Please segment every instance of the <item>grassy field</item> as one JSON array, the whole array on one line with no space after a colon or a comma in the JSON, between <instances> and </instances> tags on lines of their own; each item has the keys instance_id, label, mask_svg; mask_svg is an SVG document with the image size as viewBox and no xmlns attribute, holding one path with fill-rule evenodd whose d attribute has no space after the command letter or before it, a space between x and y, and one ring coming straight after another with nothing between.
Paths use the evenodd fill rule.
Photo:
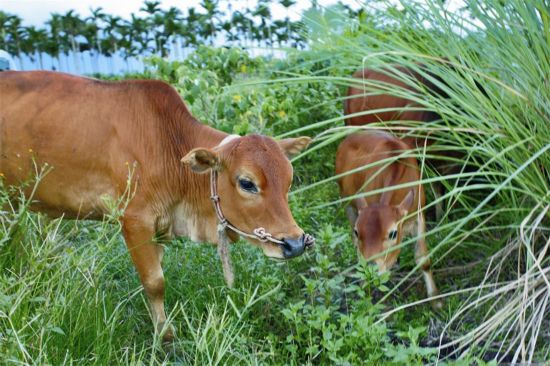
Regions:
<instances>
[{"instance_id":1,"label":"grassy field","mask_svg":"<svg viewBox=\"0 0 550 366\"><path fill-rule=\"evenodd\" d=\"M251 58L244 50L201 47L185 60L174 62L152 57L149 71L139 77L164 79L175 86L198 119L224 131L241 134L262 133L278 137L305 134L316 138L309 150L294 159L295 176L290 205L298 223L317 238L316 248L298 259L284 263L267 260L260 251L243 242L232 247L237 287L226 289L216 248L179 239L165 244L164 268L167 281L166 307L177 337L172 345L162 345L153 331L145 299L122 239L116 210L102 222L57 221L29 211L17 188L3 187L0 192L0 308L0 364L150 364L269 364L284 365L319 364L358 365L437 363L463 365L508 362L548 362L550 355L549 211L550 207L550 20L548 0L470 3L469 18L443 12L437 3L402 2L405 8L375 11L373 16L343 20L337 7L310 12L304 22L311 34L308 51L289 51L286 59ZM382 276L357 258L334 178L334 152L341 138L352 131L343 128L342 103L351 72L362 67L373 68L400 63L434 79L450 98L438 98L420 86L418 93L389 86L387 92L416 100L443 117L431 126L416 126L418 133L429 129L438 142L426 151L417 151L430 204L427 210L430 218L434 203L430 182L440 181L447 187L441 200L446 210L442 220L429 219L427 236L437 282L446 299L444 309L436 314L424 300L425 291L412 249L414 238L405 241L399 269ZM455 163L464 168L456 174L440 177L424 161L438 149L456 150L465 153ZM378 128L405 133L389 123ZM411 85L418 82L402 75L398 76Z\"/></svg>"}]
</instances>

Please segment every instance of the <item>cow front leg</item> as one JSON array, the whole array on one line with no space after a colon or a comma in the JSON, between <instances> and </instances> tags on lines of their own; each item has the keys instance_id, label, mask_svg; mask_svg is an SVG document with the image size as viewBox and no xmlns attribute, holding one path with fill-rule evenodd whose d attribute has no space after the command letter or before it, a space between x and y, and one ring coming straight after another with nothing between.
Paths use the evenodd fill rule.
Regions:
<instances>
[{"instance_id":1,"label":"cow front leg","mask_svg":"<svg viewBox=\"0 0 550 366\"><path fill-rule=\"evenodd\" d=\"M417 240L415 254L416 263L421 267L426 286L428 297L439 296L439 292L435 283L431 269L431 261L428 255L428 251L425 239L425 222L423 213L418 213L417 232ZM436 310L443 308L443 301L440 299L431 300L431 305Z\"/></svg>"},{"instance_id":2,"label":"cow front leg","mask_svg":"<svg viewBox=\"0 0 550 366\"><path fill-rule=\"evenodd\" d=\"M154 325L159 334L163 330L166 320L164 305L164 293L165 287L163 271L161 265L163 250L162 246L153 242L154 230L154 225L149 225L141 220L129 219L123 219L123 232L125 241L147 297ZM174 338L172 328L167 328L162 336L163 341L168 342Z\"/></svg>"}]
</instances>

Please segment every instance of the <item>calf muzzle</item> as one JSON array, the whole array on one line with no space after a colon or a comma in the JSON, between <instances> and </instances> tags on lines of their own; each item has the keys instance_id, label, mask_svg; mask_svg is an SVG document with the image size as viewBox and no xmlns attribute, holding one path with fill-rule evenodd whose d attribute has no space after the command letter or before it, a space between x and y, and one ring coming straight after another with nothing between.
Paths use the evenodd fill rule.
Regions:
<instances>
[{"instance_id":1,"label":"calf muzzle","mask_svg":"<svg viewBox=\"0 0 550 366\"><path fill-rule=\"evenodd\" d=\"M281 245L283 253L284 258L289 259L301 255L305 250L305 249L310 247L314 244L315 240L311 235L307 234L303 234L297 239L284 238Z\"/></svg>"}]
</instances>

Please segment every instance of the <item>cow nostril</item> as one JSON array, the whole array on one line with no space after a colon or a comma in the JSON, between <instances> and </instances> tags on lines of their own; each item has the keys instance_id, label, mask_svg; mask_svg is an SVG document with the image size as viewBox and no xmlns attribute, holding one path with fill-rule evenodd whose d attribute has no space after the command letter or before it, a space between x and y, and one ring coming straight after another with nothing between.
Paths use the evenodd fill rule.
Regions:
<instances>
[{"instance_id":1,"label":"cow nostril","mask_svg":"<svg viewBox=\"0 0 550 366\"><path fill-rule=\"evenodd\" d=\"M287 258L291 258L299 255L303 253L305 249L305 245L304 236L302 235L297 239L283 238L282 249L283 247L283 255Z\"/></svg>"},{"instance_id":2,"label":"cow nostril","mask_svg":"<svg viewBox=\"0 0 550 366\"><path fill-rule=\"evenodd\" d=\"M284 238L283 241L283 245L285 248L292 249L297 248L305 246L304 245L302 238L296 239L292 239Z\"/></svg>"}]
</instances>

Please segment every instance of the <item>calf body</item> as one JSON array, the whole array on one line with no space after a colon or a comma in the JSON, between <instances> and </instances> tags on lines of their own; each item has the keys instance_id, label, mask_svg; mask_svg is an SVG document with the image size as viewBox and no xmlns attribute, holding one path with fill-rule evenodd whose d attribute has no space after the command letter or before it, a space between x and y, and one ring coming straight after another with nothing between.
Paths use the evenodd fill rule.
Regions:
<instances>
[{"instance_id":1,"label":"calf body","mask_svg":"<svg viewBox=\"0 0 550 366\"><path fill-rule=\"evenodd\" d=\"M55 217L101 219L108 211L106 200L117 200L125 209L121 221L125 240L151 306L154 324L161 328L166 319L163 302L164 280L161 264L163 247L155 243L153 237L186 236L196 241L218 243L217 219L210 196L209 171L217 171L217 186L221 207L228 221L247 233L260 226L280 240L281 245L249 239L251 243L262 248L267 256L280 258L291 257L285 253L301 254L304 234L296 224L288 207L287 195L292 179L292 167L287 157L298 152L308 144L309 138L288 139L277 142L270 138L258 135L230 138L224 133L201 124L193 118L174 89L163 82L149 80L137 81L107 82L50 72L0 72L0 172L6 185L18 185L33 178L39 169L46 167L50 170L40 181L32 197L32 208ZM238 236L228 230L227 235L234 241ZM24 192L30 197L32 186Z\"/></svg>"},{"instance_id":2,"label":"calf body","mask_svg":"<svg viewBox=\"0 0 550 366\"><path fill-rule=\"evenodd\" d=\"M422 269L429 297L439 294L430 269L430 261L424 236L425 232L425 223L422 209L425 203L424 191L421 184L414 184L409 187L392 189L384 192L353 199L345 210L353 228L353 236L359 252L365 259L374 261L381 271L389 270L397 260L400 249L395 247L401 243L403 237L408 234L415 234L417 238L415 257ZM342 174L368 165L372 165L365 169L342 176L338 180L341 196L350 197L361 193L389 188L393 186L416 182L420 180L420 174L415 156L405 156L411 149L406 143L386 133L375 132L373 133L358 133L348 136L339 146L336 157L336 174ZM435 303L436 307L441 303Z\"/></svg>"}]
</instances>

